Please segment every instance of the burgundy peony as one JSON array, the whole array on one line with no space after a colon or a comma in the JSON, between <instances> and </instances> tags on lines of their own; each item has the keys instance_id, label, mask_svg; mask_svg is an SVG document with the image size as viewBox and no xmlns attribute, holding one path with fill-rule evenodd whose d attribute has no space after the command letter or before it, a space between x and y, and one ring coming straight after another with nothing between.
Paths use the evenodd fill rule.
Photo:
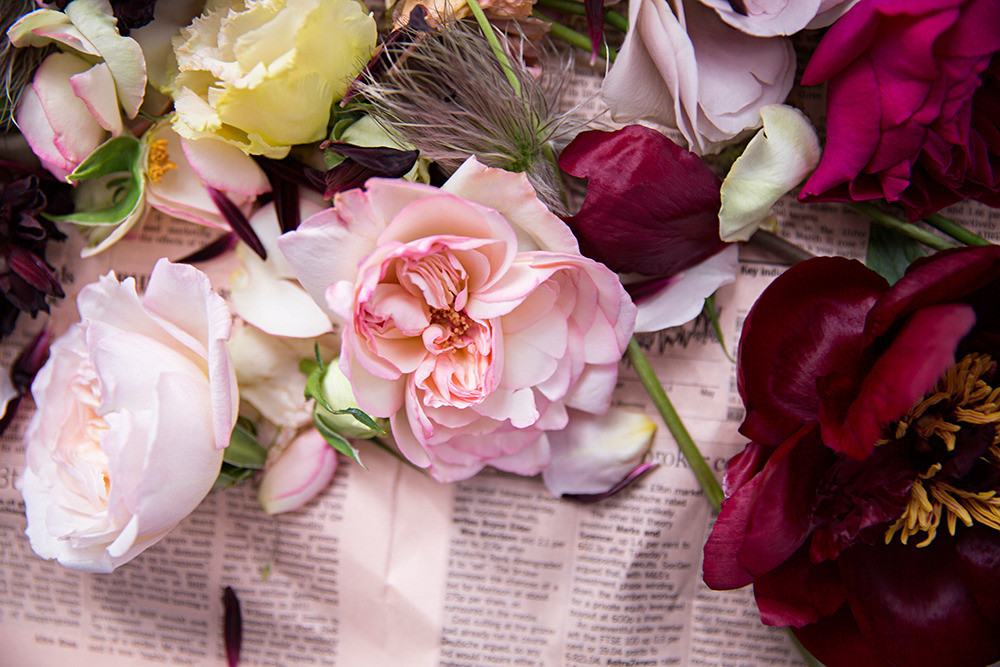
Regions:
<instances>
[{"instance_id":1,"label":"burgundy peony","mask_svg":"<svg viewBox=\"0 0 1000 667\"><path fill-rule=\"evenodd\" d=\"M828 30L804 72L802 83L810 85L829 81L827 104L827 141L821 163L798 196L805 201L858 201L882 198L902 205L912 221L968 197L994 206L1000 206L1000 59L993 57L1000 49L1000 0L862 0Z\"/></svg>"},{"instance_id":2,"label":"burgundy peony","mask_svg":"<svg viewBox=\"0 0 1000 667\"><path fill-rule=\"evenodd\" d=\"M709 587L728 590L752 583L763 622L792 627L798 639L826 665L985 665L1000 659L1000 432L1000 299L1000 246L947 251L916 262L894 287L856 261L839 258L815 258L789 269L764 292L745 322L739 353L738 385L748 413L740 431L753 441L728 464L725 483L727 498L705 549L704 576Z\"/></svg>"}]
</instances>

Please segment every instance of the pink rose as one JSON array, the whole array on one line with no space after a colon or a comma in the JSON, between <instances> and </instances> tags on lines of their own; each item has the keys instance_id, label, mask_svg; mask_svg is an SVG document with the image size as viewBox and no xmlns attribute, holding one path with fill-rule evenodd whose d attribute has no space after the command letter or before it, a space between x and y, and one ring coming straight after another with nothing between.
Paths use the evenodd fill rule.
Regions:
<instances>
[{"instance_id":1,"label":"pink rose","mask_svg":"<svg viewBox=\"0 0 1000 667\"><path fill-rule=\"evenodd\" d=\"M81 322L70 327L51 347L50 358L35 379L31 389L37 409L25 433L27 464L21 483L28 523L26 532L36 553L72 569L109 573L161 539L202 501L216 480L236 417L238 402L235 377L225 345L231 330L231 316L223 299L212 291L207 277L195 268L160 260L154 269L144 296L137 296L132 278L119 283L112 273L80 291L78 300Z\"/></svg>"},{"instance_id":2,"label":"pink rose","mask_svg":"<svg viewBox=\"0 0 1000 667\"><path fill-rule=\"evenodd\" d=\"M1000 4L995 0L933 0L917 4L907 0L862 0L828 30L804 73L803 84L817 84L828 81L827 140L821 162L799 195L804 201L858 201L882 198L902 205L913 221L967 197L995 206L1000 205L1000 62L993 56L1000 48Z\"/></svg>"},{"instance_id":3,"label":"pink rose","mask_svg":"<svg viewBox=\"0 0 1000 667\"><path fill-rule=\"evenodd\" d=\"M468 478L487 465L528 476L540 472L551 460L546 431L565 428L568 407L599 414L607 410L617 378L618 363L632 331L636 310L613 272L580 254L569 228L543 206L523 175L487 168L470 158L441 189L399 181L372 179L361 189L338 194L334 208L320 213L279 239L279 245L303 286L345 320L340 367L350 379L360 408L375 416L391 418L392 433L402 454L442 482Z\"/></svg>"}]
</instances>

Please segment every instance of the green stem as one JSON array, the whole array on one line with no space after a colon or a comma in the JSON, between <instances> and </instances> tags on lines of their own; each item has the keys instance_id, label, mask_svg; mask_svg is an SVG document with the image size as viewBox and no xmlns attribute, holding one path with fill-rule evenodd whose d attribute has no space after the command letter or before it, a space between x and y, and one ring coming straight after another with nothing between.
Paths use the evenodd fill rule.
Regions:
<instances>
[{"instance_id":1,"label":"green stem","mask_svg":"<svg viewBox=\"0 0 1000 667\"><path fill-rule=\"evenodd\" d=\"M971 246L981 246L992 245L992 243L942 215L935 213L929 215L924 218L925 222L964 244Z\"/></svg>"},{"instance_id":2,"label":"green stem","mask_svg":"<svg viewBox=\"0 0 1000 667\"><path fill-rule=\"evenodd\" d=\"M644 353L633 336L628 345L627 355L639 378L692 469L704 492L706 497L715 511L719 511L724 495L722 490L697 446L684 426Z\"/></svg>"},{"instance_id":3,"label":"green stem","mask_svg":"<svg viewBox=\"0 0 1000 667\"><path fill-rule=\"evenodd\" d=\"M514 72L506 53L500 44L493 26L490 24L477 0L467 0L467 3L483 33L501 66L505 75L512 87L516 96L521 97L521 85Z\"/></svg>"},{"instance_id":4,"label":"green stem","mask_svg":"<svg viewBox=\"0 0 1000 667\"><path fill-rule=\"evenodd\" d=\"M586 10L583 4L574 0L537 0L537 5L546 7L569 14L584 16L586 15ZM621 14L611 9L605 9L604 14L605 22L609 25L623 32L627 32L628 28L628 19Z\"/></svg>"},{"instance_id":5,"label":"green stem","mask_svg":"<svg viewBox=\"0 0 1000 667\"><path fill-rule=\"evenodd\" d=\"M555 37L564 41L571 45L578 47L589 53L591 50L591 41L588 37L557 22L553 19L533 9L532 16L535 18L546 21L550 24L550 34ZM610 51L606 46L602 45L599 50L599 55L603 58L611 62L615 61L616 54L614 51Z\"/></svg>"},{"instance_id":6,"label":"green stem","mask_svg":"<svg viewBox=\"0 0 1000 667\"><path fill-rule=\"evenodd\" d=\"M864 215L874 222L882 226L893 230L936 250L941 250L958 247L958 243L943 238L885 212L872 204L860 202L848 203L848 207Z\"/></svg>"},{"instance_id":7,"label":"green stem","mask_svg":"<svg viewBox=\"0 0 1000 667\"><path fill-rule=\"evenodd\" d=\"M766 251L781 256L794 264L795 263L809 259L816 257L815 256L799 246L790 242L774 233L759 229L752 236L749 243Z\"/></svg>"}]
</instances>

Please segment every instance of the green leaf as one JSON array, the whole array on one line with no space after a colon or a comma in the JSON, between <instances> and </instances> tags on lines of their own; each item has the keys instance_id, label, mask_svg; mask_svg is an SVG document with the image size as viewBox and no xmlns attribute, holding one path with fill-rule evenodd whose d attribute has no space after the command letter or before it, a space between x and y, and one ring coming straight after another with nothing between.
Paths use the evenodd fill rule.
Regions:
<instances>
[{"instance_id":1,"label":"green leaf","mask_svg":"<svg viewBox=\"0 0 1000 667\"><path fill-rule=\"evenodd\" d=\"M877 224L870 224L869 241L867 250L866 265L883 277L891 284L897 282L912 261L927 254L922 245L916 241L902 234Z\"/></svg>"},{"instance_id":2,"label":"green leaf","mask_svg":"<svg viewBox=\"0 0 1000 667\"><path fill-rule=\"evenodd\" d=\"M348 408L337 410L331 410L327 408L332 414L349 414L365 426L375 431L379 435L386 435L386 431L369 415L359 408Z\"/></svg>"},{"instance_id":3,"label":"green leaf","mask_svg":"<svg viewBox=\"0 0 1000 667\"><path fill-rule=\"evenodd\" d=\"M267 450L260 445L253 434L244 428L242 424L238 423L232 433L229 446L224 451L224 462L233 466L253 470L262 469L266 460Z\"/></svg>"},{"instance_id":4,"label":"green leaf","mask_svg":"<svg viewBox=\"0 0 1000 667\"><path fill-rule=\"evenodd\" d=\"M728 352L720 324L718 311L715 300L716 294L714 293L705 299L705 304L703 309L710 321L724 353L731 362L736 363L732 356Z\"/></svg>"},{"instance_id":5,"label":"green leaf","mask_svg":"<svg viewBox=\"0 0 1000 667\"><path fill-rule=\"evenodd\" d=\"M344 438L325 422L321 415L319 415L314 407L313 416L313 420L316 427L319 432L334 449L339 452L358 463L362 468L367 469L360 459L358 450L347 440Z\"/></svg>"}]
</instances>

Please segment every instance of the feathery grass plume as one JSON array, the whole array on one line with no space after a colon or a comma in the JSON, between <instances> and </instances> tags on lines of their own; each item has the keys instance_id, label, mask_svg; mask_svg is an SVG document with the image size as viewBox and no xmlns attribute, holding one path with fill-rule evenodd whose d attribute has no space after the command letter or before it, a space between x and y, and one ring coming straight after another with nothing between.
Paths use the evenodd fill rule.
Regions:
<instances>
[{"instance_id":1,"label":"feathery grass plume","mask_svg":"<svg viewBox=\"0 0 1000 667\"><path fill-rule=\"evenodd\" d=\"M511 67L521 87L520 97L513 89L503 69L476 24L463 21L443 21L437 30L415 32L407 39L386 43L383 55L389 66L375 74L367 74L355 85L364 108L382 127L419 151L422 157L435 161L449 174L472 153L485 165L525 173L541 199L557 213L565 212L560 175L549 142L578 128L584 122L555 111L569 61L560 61L546 52L542 77L536 77L523 66L519 53L514 53ZM507 41L508 51L513 40L500 36Z\"/></svg>"},{"instance_id":2,"label":"feathery grass plume","mask_svg":"<svg viewBox=\"0 0 1000 667\"><path fill-rule=\"evenodd\" d=\"M47 55L51 52L53 48L16 48L11 45L6 35L8 29L21 17L38 8L32 0L3 0L0 4L0 39L2 43L0 50L0 76L2 88L0 95L0 131L8 131L14 123L14 114L22 89L31 83L35 71Z\"/></svg>"}]
</instances>

